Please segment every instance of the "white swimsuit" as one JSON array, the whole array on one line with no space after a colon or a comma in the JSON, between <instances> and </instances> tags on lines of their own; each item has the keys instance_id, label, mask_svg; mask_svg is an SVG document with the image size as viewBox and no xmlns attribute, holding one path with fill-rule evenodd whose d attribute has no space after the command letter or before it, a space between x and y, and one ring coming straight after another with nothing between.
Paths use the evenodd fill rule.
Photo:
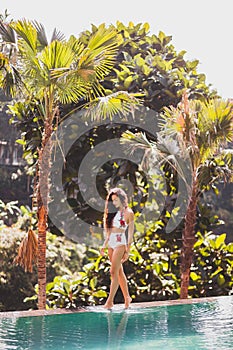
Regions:
<instances>
[{"instance_id":1,"label":"white swimsuit","mask_svg":"<svg viewBox=\"0 0 233 350\"><path fill-rule=\"evenodd\" d=\"M115 233L111 233L109 239L108 244L109 248L115 249L116 248L123 245L126 245L127 243L125 232L113 232ZM121 228L126 230L127 226L128 226L125 221L120 211L118 211L113 219L112 223L112 227L115 228Z\"/></svg>"}]
</instances>

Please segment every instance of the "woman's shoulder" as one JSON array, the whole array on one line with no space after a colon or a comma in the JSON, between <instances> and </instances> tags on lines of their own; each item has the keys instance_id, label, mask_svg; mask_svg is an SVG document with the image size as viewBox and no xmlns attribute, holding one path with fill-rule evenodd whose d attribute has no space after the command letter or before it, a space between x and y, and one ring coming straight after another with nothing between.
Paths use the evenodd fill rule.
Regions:
<instances>
[{"instance_id":1,"label":"woman's shoulder","mask_svg":"<svg viewBox=\"0 0 233 350\"><path fill-rule=\"evenodd\" d=\"M128 216L132 216L130 217L134 216L134 213L132 209L128 207L125 209L125 214Z\"/></svg>"}]
</instances>

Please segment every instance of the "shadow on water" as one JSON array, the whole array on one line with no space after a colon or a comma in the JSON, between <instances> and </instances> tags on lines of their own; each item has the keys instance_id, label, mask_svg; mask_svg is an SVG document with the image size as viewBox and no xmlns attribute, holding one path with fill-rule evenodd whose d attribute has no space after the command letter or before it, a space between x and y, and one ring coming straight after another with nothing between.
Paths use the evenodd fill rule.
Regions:
<instances>
[{"instance_id":1,"label":"shadow on water","mask_svg":"<svg viewBox=\"0 0 233 350\"><path fill-rule=\"evenodd\" d=\"M151 308L138 308L133 306L127 311L118 306L112 312L95 308L91 311L70 314L14 318L0 318L0 349L41 350L51 349L56 350L64 349L68 350L79 349L107 350L130 349L165 349L214 350L220 348L226 350L233 348L233 297L221 297L212 302L166 306L159 306Z\"/></svg>"}]
</instances>

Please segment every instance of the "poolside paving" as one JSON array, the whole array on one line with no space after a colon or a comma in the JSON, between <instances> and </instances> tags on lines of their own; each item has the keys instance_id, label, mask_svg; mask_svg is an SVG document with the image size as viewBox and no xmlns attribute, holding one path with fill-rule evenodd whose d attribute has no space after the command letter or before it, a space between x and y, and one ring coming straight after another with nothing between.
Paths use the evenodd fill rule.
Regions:
<instances>
[{"instance_id":1,"label":"poolside paving","mask_svg":"<svg viewBox=\"0 0 233 350\"><path fill-rule=\"evenodd\" d=\"M0 312L0 318L12 318L34 316L41 316L59 314L67 314L81 312L88 312L93 311L103 310L103 306L99 305L97 306L92 306L82 307L74 309L66 309L62 308L45 310L34 310L14 311ZM220 297L208 297L188 299L184 299L170 300L163 301L141 302L134 302L130 304L130 309L139 308L144 308L160 306L165 306L185 304L201 303L208 302L214 302L220 298L224 298L224 296ZM114 308L118 309L124 309L124 304L115 304L113 310Z\"/></svg>"}]
</instances>

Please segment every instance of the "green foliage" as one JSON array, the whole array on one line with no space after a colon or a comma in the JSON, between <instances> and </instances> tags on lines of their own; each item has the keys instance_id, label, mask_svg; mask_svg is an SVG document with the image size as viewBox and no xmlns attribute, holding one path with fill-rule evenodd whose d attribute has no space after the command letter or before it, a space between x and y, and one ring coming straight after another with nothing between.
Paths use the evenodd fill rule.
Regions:
<instances>
[{"instance_id":1,"label":"green foliage","mask_svg":"<svg viewBox=\"0 0 233 350\"><path fill-rule=\"evenodd\" d=\"M87 249L86 254L89 255L88 263L83 266L82 270L73 274L67 274L60 276L56 276L52 282L48 283L46 288L47 302L47 308L74 308L86 305L94 305L103 303L103 298L107 298L106 285L109 285L110 281L109 276L109 268L110 266L108 261L100 256L98 251L91 249ZM38 284L35 287L36 294L31 297L25 298L25 302L37 300L38 288Z\"/></svg>"},{"instance_id":2,"label":"green foliage","mask_svg":"<svg viewBox=\"0 0 233 350\"><path fill-rule=\"evenodd\" d=\"M198 240L194 246L195 259L190 273L191 281L189 289L191 297L200 297L221 295L225 295L229 294L233 287L233 243L225 244L226 234L222 234L218 236L213 235L211 231L204 236L199 231L197 234Z\"/></svg>"},{"instance_id":3,"label":"green foliage","mask_svg":"<svg viewBox=\"0 0 233 350\"><path fill-rule=\"evenodd\" d=\"M92 278L89 284L82 280L81 274L77 277L69 275L56 276L52 282L48 283L46 287L47 303L47 308L75 308L79 307L83 305L87 305L96 304L97 300L101 300L108 295L104 290L95 290L97 279ZM36 285L35 290L37 294L31 297L24 298L24 302L29 302L37 300L38 289L38 285Z\"/></svg>"},{"instance_id":4,"label":"green foliage","mask_svg":"<svg viewBox=\"0 0 233 350\"><path fill-rule=\"evenodd\" d=\"M23 157L26 162L26 170L28 174L33 175L35 171L34 166L37 160L38 156L38 149L41 145L41 140L43 129L43 121L44 123L43 114L43 110L42 106L38 101L34 100L28 100L24 101L15 101L13 105L8 106L11 116L10 123L14 124L19 129L21 133L21 137L16 140L18 144L22 145L23 149Z\"/></svg>"},{"instance_id":5,"label":"green foliage","mask_svg":"<svg viewBox=\"0 0 233 350\"><path fill-rule=\"evenodd\" d=\"M129 261L124 264L131 295L134 301L139 302L158 300L178 299L180 288L179 266L180 258L180 247L176 243L177 239L173 236L173 242L169 236L165 240L165 235L161 230L159 234L154 233L155 225L151 223L147 228L147 232L142 233L143 225L136 225L137 234L136 232L135 243L132 247ZM75 308L88 305L96 305L103 304L109 291L110 279L110 267L108 258L100 256L98 250L88 248L87 252L88 262L82 266L82 270L73 275L69 274L55 277L53 281L47 285L47 308L53 308L61 307L70 308ZM233 258L233 243L227 244L225 242L226 234L218 236L214 235L210 232L204 235L198 232L198 239L194 248L195 256L191 271L191 281L189 289L190 296L194 297L227 295L231 292L233 284L232 278ZM123 302L122 294L119 290L114 301L119 302ZM26 301L30 301L37 298L36 295L31 298L27 298ZM156 226L162 226L160 221Z\"/></svg>"},{"instance_id":6,"label":"green foliage","mask_svg":"<svg viewBox=\"0 0 233 350\"><path fill-rule=\"evenodd\" d=\"M144 97L144 105L156 111L161 111L164 106L172 105L176 106L184 89L189 89L190 98L203 99L212 95L205 83L205 75L197 73L198 61L189 62L184 59L185 52L176 53L171 43L171 37L167 36L161 32L156 35L148 36L149 24L145 25L129 23L128 28L118 21L116 27L118 33L122 38L115 65L113 71L108 69L109 62L104 63L108 66L103 67L110 74L101 82L107 93L123 90L131 92L140 92ZM125 266L134 299L138 301L147 300L160 300L164 298L177 298L179 293L179 261L181 238L181 229L179 228L170 235L166 234L164 228L170 214L166 209L159 221L155 222L151 221L145 230L145 223L137 226L136 243L132 251L130 260ZM85 264L81 272L73 279L70 273L77 271L72 264L75 259L75 251L69 255L68 250L64 251L55 244L61 239L51 235L52 244L48 246L48 255L52 262L53 273L49 274L49 281L53 280L55 271L64 277L55 279L49 287L48 294L51 308L60 305L64 307L72 307L82 304L101 303L109 283L107 275L109 271L109 265L106 259L98 257L98 252L93 253L92 257L88 256L88 264ZM33 166L37 155L37 149L41 141L41 127L43 123L44 110L38 101L17 102L11 109L12 114L19 122L23 133L21 142L25 147L25 157L29 164ZM93 130L87 135L83 135L82 140L78 140L70 155L70 160L67 164L65 176L65 190L73 196L74 191L78 192L78 186L76 182L78 168L74 168L73 164L79 163L92 146L102 141L103 128L98 130ZM132 168L132 164L115 161L106 164L103 176L98 178L99 186L104 194L106 182L113 175L113 182L118 180L124 166L125 170L123 176L130 179L131 183L137 185L136 173L138 169ZM78 43L75 38L70 38L69 43L78 53L82 45L87 45L91 35L96 33L91 45L96 45L95 41L102 29L93 26L92 33L88 32L82 33ZM220 278L225 289L219 288L216 293L226 293L230 287L224 271L213 276L225 276ZM61 106L61 117L65 116L71 106ZM47 49L42 57L46 65L50 67L48 60L49 53ZM65 75L65 72L54 71L53 80ZM125 130L116 128L111 132L118 137ZM209 172L203 179L203 186L207 186L205 179L210 178L213 173ZM86 210L87 217L97 221L100 217L94 217ZM60 45L53 43L50 48L59 51ZM217 163L220 173L222 168L220 159ZM50 297L55 288L60 292ZM36 46L34 38L28 45ZM196 271L192 271L191 278L195 279ZM199 290L206 292L207 284ZM173 182L169 188L175 193ZM85 76L81 74L80 82L85 80ZM78 108L84 102L80 100L77 104ZM106 131L105 139L109 137L109 130ZM48 79L50 82L50 75L43 71ZM200 281L196 278L197 289ZM101 67L96 74L101 75ZM77 194L77 201L81 200ZM70 263L73 266L67 269ZM206 225L202 230L207 230ZM213 252L208 250L208 255ZM207 239L208 248L210 243Z\"/></svg>"},{"instance_id":7,"label":"green foliage","mask_svg":"<svg viewBox=\"0 0 233 350\"><path fill-rule=\"evenodd\" d=\"M20 210L16 204L18 204L18 201L13 201L6 203L4 203L1 199L0 201L0 225L6 224L10 224L9 223L12 218L13 221L16 220L16 219L20 212Z\"/></svg>"},{"instance_id":8,"label":"green foliage","mask_svg":"<svg viewBox=\"0 0 233 350\"><path fill-rule=\"evenodd\" d=\"M172 43L172 37L160 31L157 35L149 33L149 23L142 24L142 23L135 24L131 22L127 26L118 21L114 27L122 37L122 43L119 50L113 72L112 71L102 84L110 91L117 91L124 90L130 92L137 92L143 93L144 105L159 112L164 106L177 105L184 89L189 90L191 98L198 98L203 99L215 93L210 93L209 89L205 83L205 75L198 73L199 60L189 61L185 59L185 50L177 53ZM81 40L86 40L91 34L91 32L87 31L82 34ZM92 32L96 31L98 27L92 26Z\"/></svg>"},{"instance_id":9,"label":"green foliage","mask_svg":"<svg viewBox=\"0 0 233 350\"><path fill-rule=\"evenodd\" d=\"M69 240L64 237L60 237L47 232L47 252L46 257L47 255L48 264L52 269L50 273L47 273L48 281L50 281L57 275L61 274L74 273L81 268L82 264L86 262L86 248L84 245L75 243Z\"/></svg>"},{"instance_id":10,"label":"green foliage","mask_svg":"<svg viewBox=\"0 0 233 350\"><path fill-rule=\"evenodd\" d=\"M5 227L1 226L0 231L0 259L1 263L0 274L0 311L6 311L23 310L28 307L32 307L33 304L31 303L27 306L23 303L23 299L28 295L32 295L36 281L36 270L34 274L26 273L18 266L13 265L13 260L16 256L19 245L25 234L26 233L20 230L15 227Z\"/></svg>"},{"instance_id":11,"label":"green foliage","mask_svg":"<svg viewBox=\"0 0 233 350\"><path fill-rule=\"evenodd\" d=\"M13 261L17 254L18 248L20 243L25 236L26 232L19 229L15 226L9 227L5 227L1 226L0 231L0 259L1 263L0 276L0 311L8 311L21 310L33 307L35 307L35 298L29 303L26 304L22 301L27 297L34 295L34 286L37 281L37 272L35 267L32 274L30 273L25 273L22 268L13 264ZM76 244L62 237L58 237L48 234L47 241L47 276L48 282L53 280L56 275L68 274L72 274L81 269L82 264L86 262L85 255L86 248L82 245Z\"/></svg>"},{"instance_id":12,"label":"green foliage","mask_svg":"<svg viewBox=\"0 0 233 350\"><path fill-rule=\"evenodd\" d=\"M100 256L99 251L95 249L74 243L62 237L48 234L47 241L47 274L48 278L47 291L47 308L74 308L82 306L103 304L109 291L110 281L110 266L108 258ZM163 220L143 222L143 215L136 220L136 230L129 261L123 265L127 276L130 292L134 301L139 302L157 300L178 299L179 295L180 274L179 270L181 241L181 228L169 234L164 231L167 214L166 212ZM198 239L194 248L194 260L191 269L191 281L188 295L193 297L226 295L232 290L233 244L225 244L226 234L217 236L205 230L211 225L207 220L197 235ZM0 256L2 263L1 267L0 296L0 311L13 310L20 310L28 308L36 308L37 294L34 295L34 286L37 281L36 268L33 274L26 273L19 267L12 264L13 260L16 255L17 249L25 233L15 227L7 228L2 227L0 233L1 237ZM123 302L122 294L119 290L116 296L116 302ZM217 219L213 217L212 224L216 223Z\"/></svg>"},{"instance_id":13,"label":"green foliage","mask_svg":"<svg viewBox=\"0 0 233 350\"><path fill-rule=\"evenodd\" d=\"M78 39L72 36L69 40L69 46L76 52L81 64L83 55L87 52L87 48L95 48L98 40L102 40L100 34L106 31L107 38L113 32L118 34L118 48L114 46L116 61L112 60L110 66L105 59L102 66L96 67L97 75L101 74L103 68L107 75L101 76L102 79L100 83L105 90L104 94L108 95L110 102L116 99L117 94L122 95L121 91L137 93L141 94L143 105L155 111L161 111L164 106L175 105L180 101L182 92L188 87L191 98L203 98L211 96L209 89L205 84L205 75L197 73L198 61L190 62L184 59L185 52L176 53L175 49L171 42L172 37L160 32L156 35L149 35L149 24L135 24L131 22L127 26L118 21L110 30L104 29L104 25L97 27L93 25L91 31L82 32ZM94 128L74 142L72 149L67 156L66 167L63 174L64 186L71 208L87 221L91 217L94 221L103 219L95 213L91 212L82 201L77 176L82 159L93 146L113 137L119 138L126 128L131 127L117 123L109 128L102 126ZM16 122L22 133L22 139L17 141L24 146L24 157L28 164L28 172L32 175L37 156L37 151L41 144L41 138L44 114L45 112L38 100L33 99L29 101L17 102L10 108L12 115L12 121ZM105 164L98 175L98 190L104 199L106 192L106 183L110 181L112 185L120 179L128 180L133 184L137 197L143 187L139 183L142 177L137 166L131 162L124 160L115 160ZM75 104L59 105L59 120L66 118L73 109L83 107L85 100L81 99ZM52 72L57 80L59 74L64 75L64 71L59 70ZM145 115L141 115L138 123L143 128ZM87 58L83 59L84 67L90 57L87 53ZM107 115L103 102L101 112ZM54 127L57 127L57 118L54 118ZM44 51L43 46L38 46L38 50ZM128 111L128 102L124 106ZM27 26L28 23L17 24ZM48 79L52 78L45 72ZM145 175L143 180L146 187ZM74 125L74 132L78 126ZM110 98L111 93L116 93ZM114 105L111 111L115 111ZM117 169L113 164L117 164ZM63 212L58 214L62 216Z\"/></svg>"}]
</instances>

